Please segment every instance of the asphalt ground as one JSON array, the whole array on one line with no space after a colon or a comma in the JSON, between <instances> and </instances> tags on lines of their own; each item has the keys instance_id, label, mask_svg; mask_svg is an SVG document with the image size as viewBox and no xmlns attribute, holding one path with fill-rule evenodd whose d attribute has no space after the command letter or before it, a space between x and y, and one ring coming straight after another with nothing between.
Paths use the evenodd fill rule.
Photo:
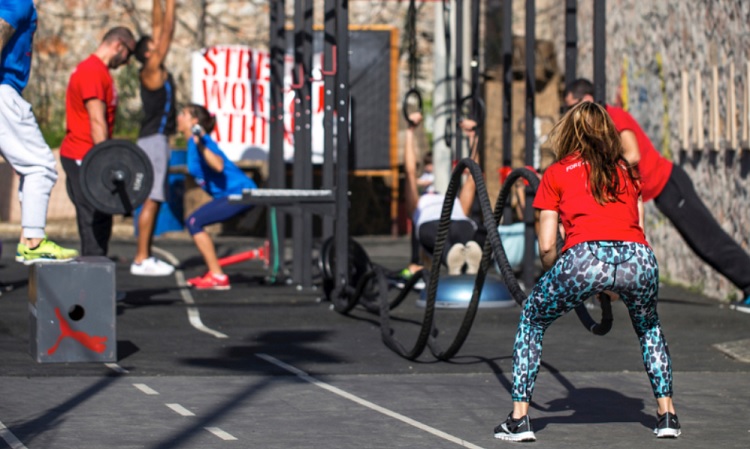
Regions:
<instances>
[{"instance_id":1,"label":"asphalt ground","mask_svg":"<svg viewBox=\"0 0 750 449\"><path fill-rule=\"evenodd\" d=\"M126 297L116 304L117 363L38 363L30 356L28 268L13 261L14 241L6 239L0 263L0 282L14 289L0 295L0 448L90 449L112 448L399 448L508 447L514 444L493 439L492 429L510 412L511 354L520 308L481 309L465 345L451 362L438 362L427 352L416 361L404 360L381 342L378 317L358 307L348 317L334 312L320 291L264 283L267 272L259 261L249 261L228 267L233 289L219 292L192 291L181 287L181 278L202 274L203 265L191 241L159 239L156 244L163 257L175 257L181 264L178 276L146 278L129 275L129 260L136 250L132 238L113 241L109 254L116 260L116 283ZM658 309L673 359L675 402L684 433L678 440L657 440L651 432L655 422L655 403L642 365L639 347L622 303L614 303L615 326L606 337L588 334L573 313L558 320L545 334L543 363L530 413L540 448L749 448L750 439L750 314L737 313L717 302L678 288L663 286ZM359 238L374 261L394 270L406 265L409 249L407 239ZM396 336L408 347L414 342L424 313L413 295L392 313ZM462 310L442 310L436 316L441 342L448 345L464 315ZM257 239L219 238L217 248L222 255L261 245Z\"/></svg>"}]
</instances>

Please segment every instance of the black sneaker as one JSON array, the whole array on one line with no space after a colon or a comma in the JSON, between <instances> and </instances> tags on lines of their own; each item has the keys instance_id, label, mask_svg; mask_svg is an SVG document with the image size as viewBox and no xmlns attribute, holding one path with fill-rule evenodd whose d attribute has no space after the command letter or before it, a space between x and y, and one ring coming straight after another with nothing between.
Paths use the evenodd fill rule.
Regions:
<instances>
[{"instance_id":1,"label":"black sneaker","mask_svg":"<svg viewBox=\"0 0 750 449\"><path fill-rule=\"evenodd\" d=\"M657 426L654 430L654 434L659 438L677 438L681 433L678 417L674 414L667 412L661 416L657 414L658 420Z\"/></svg>"},{"instance_id":2,"label":"black sneaker","mask_svg":"<svg viewBox=\"0 0 750 449\"><path fill-rule=\"evenodd\" d=\"M508 441L521 442L527 442L536 441L536 438L532 429L528 415L526 415L519 419L513 419L511 412L505 421L499 425L494 430L494 436L499 439Z\"/></svg>"}]
</instances>

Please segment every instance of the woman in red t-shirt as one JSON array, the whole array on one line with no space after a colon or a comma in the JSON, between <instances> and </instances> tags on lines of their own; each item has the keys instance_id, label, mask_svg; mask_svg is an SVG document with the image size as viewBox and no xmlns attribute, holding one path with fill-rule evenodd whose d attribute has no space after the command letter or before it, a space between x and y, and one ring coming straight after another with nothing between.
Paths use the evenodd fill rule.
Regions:
<instances>
[{"instance_id":1,"label":"woman in red t-shirt","mask_svg":"<svg viewBox=\"0 0 750 449\"><path fill-rule=\"evenodd\" d=\"M616 292L628 309L633 326L640 341L644 364L657 402L658 425L653 431L659 438L679 436L680 428L672 401L672 380L671 361L656 310L658 291L658 267L656 259L645 238L642 226L643 212L637 173L623 158L620 137L604 108L594 103L584 102L571 109L552 130L551 137L558 160L546 170L533 204L540 211L539 248L542 265L547 271L535 286L524 304L513 350L513 385L511 395L514 402L513 410L506 420L495 428L495 438L513 441L534 441L535 437L527 414L540 364L544 331L558 318L581 304L588 298L603 291ZM559 256L556 247L558 223L562 223L565 233L565 243Z\"/></svg>"}]
</instances>

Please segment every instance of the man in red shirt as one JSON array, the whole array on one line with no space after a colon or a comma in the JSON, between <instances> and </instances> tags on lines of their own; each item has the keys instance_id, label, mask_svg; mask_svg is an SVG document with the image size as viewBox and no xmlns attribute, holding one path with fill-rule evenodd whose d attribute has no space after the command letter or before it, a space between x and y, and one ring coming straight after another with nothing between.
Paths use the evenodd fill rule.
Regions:
<instances>
[{"instance_id":1,"label":"man in red shirt","mask_svg":"<svg viewBox=\"0 0 750 449\"><path fill-rule=\"evenodd\" d=\"M76 67L70 78L66 94L66 134L60 147L61 163L67 175L66 187L68 194L76 209L77 221L82 255L106 255L112 228L112 216L98 211L86 200L80 186L80 164L87 152L95 145L111 138L113 132L118 99L114 82L109 71L127 63L135 48L136 42L131 30L123 27L116 27L109 30L94 53Z\"/></svg>"},{"instance_id":2,"label":"man in red shirt","mask_svg":"<svg viewBox=\"0 0 750 449\"><path fill-rule=\"evenodd\" d=\"M696 192L693 183L683 169L665 158L656 150L648 137L631 115L622 109L607 104L606 108L621 136L625 160L634 165L637 163L641 178L643 202L653 199L656 206L671 222L696 255L728 279L743 292L744 300L734 303L734 308L739 311L750 313L750 256L722 229ZM577 79L566 90L564 101L568 107L584 101L594 101L594 88L592 83L585 79Z\"/></svg>"}]
</instances>

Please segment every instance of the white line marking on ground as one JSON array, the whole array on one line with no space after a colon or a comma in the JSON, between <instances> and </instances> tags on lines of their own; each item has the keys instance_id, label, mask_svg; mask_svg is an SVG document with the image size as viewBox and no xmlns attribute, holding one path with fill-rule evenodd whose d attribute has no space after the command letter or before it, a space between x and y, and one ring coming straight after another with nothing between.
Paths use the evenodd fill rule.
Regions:
<instances>
[{"instance_id":1,"label":"white line marking on ground","mask_svg":"<svg viewBox=\"0 0 750 449\"><path fill-rule=\"evenodd\" d=\"M138 383L134 384L133 385L133 386L147 395L158 395L159 393L146 385L147 384Z\"/></svg>"},{"instance_id":2,"label":"white line marking on ground","mask_svg":"<svg viewBox=\"0 0 750 449\"><path fill-rule=\"evenodd\" d=\"M127 374L130 372L116 363L105 363L104 365L114 371L120 374Z\"/></svg>"},{"instance_id":3,"label":"white line marking on ground","mask_svg":"<svg viewBox=\"0 0 750 449\"><path fill-rule=\"evenodd\" d=\"M1 421L0 423L0 437L9 445L11 449L28 449Z\"/></svg>"},{"instance_id":4,"label":"white line marking on ground","mask_svg":"<svg viewBox=\"0 0 750 449\"><path fill-rule=\"evenodd\" d=\"M195 414L189 410L179 404L173 403L167 403L165 405L174 411L182 416L195 416Z\"/></svg>"},{"instance_id":5,"label":"white line marking on ground","mask_svg":"<svg viewBox=\"0 0 750 449\"><path fill-rule=\"evenodd\" d=\"M427 432L463 447L474 449L483 449L483 448L422 423L406 416L390 410L354 395L324 382L317 380L303 371L266 354L258 353L256 356L292 373L312 384L337 395L368 408Z\"/></svg>"},{"instance_id":6,"label":"white line marking on ground","mask_svg":"<svg viewBox=\"0 0 750 449\"><path fill-rule=\"evenodd\" d=\"M189 321L193 327L200 331L218 338L228 338L227 335L215 330L209 328L203 324L197 307L195 307L195 301L185 280L184 274L181 270L176 268L174 272L175 278L183 300L188 305L187 310ZM179 260L172 254L168 251L152 245L152 250L163 257L171 264L176 267L180 264Z\"/></svg>"},{"instance_id":7,"label":"white line marking on ground","mask_svg":"<svg viewBox=\"0 0 750 449\"><path fill-rule=\"evenodd\" d=\"M237 438L230 434L217 427L205 427L204 429L208 431L223 440L228 441L232 441L237 440Z\"/></svg>"}]
</instances>

